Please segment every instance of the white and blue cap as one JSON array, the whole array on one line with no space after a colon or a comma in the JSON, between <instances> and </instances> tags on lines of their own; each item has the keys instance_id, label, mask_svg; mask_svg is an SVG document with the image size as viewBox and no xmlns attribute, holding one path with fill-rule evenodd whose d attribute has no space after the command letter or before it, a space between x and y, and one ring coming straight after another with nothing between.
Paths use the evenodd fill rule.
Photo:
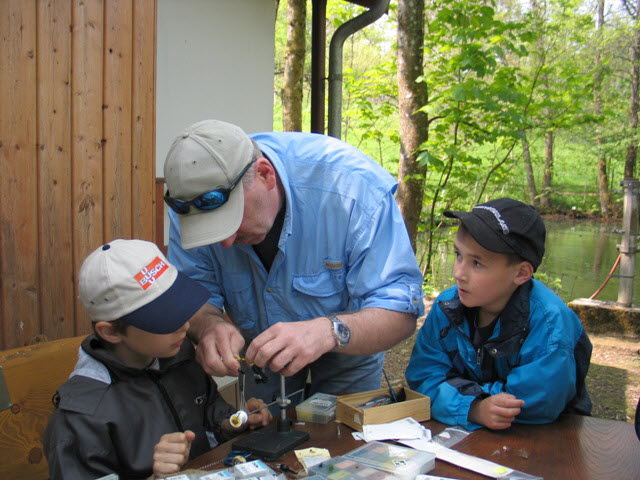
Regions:
<instances>
[{"instance_id":1,"label":"white and blue cap","mask_svg":"<svg viewBox=\"0 0 640 480\"><path fill-rule=\"evenodd\" d=\"M165 257L155 244L149 241L117 239L98 248L85 259L79 271L79 296L93 321L113 321L119 319L125 323L151 333L162 334L172 333L185 324L208 300L209 292L201 285L180 272Z\"/></svg>"}]
</instances>

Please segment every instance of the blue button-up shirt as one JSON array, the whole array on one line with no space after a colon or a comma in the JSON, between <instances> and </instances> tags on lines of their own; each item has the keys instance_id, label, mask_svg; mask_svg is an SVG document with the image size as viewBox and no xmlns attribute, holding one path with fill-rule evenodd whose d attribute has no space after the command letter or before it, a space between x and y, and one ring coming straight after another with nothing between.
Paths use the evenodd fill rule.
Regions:
<instances>
[{"instance_id":1,"label":"blue button-up shirt","mask_svg":"<svg viewBox=\"0 0 640 480\"><path fill-rule=\"evenodd\" d=\"M183 250L180 244L179 222L175 213L170 211L171 221L169 259L180 270L207 287L211 294L209 302L226 312L247 338L252 338L275 323L309 319L324 315L375 307L419 315L423 313L421 284L422 278L398 207L393 196L397 183L386 171L358 150L336 139L322 135L298 133L260 133L252 136L276 169L285 191L286 213L278 245L278 251L268 272L251 245L237 245L227 249L218 244Z\"/></svg>"},{"instance_id":2,"label":"blue button-up shirt","mask_svg":"<svg viewBox=\"0 0 640 480\"><path fill-rule=\"evenodd\" d=\"M236 245L226 249L217 244L183 250L180 243L179 221L176 214L171 212L169 259L180 270L204 285L211 292L210 303L226 311L248 342L275 323L310 319L331 314L377 307L421 316L424 311L421 288L422 278L401 214L393 196L398 184L386 171L358 150L336 139L322 135L297 133L260 133L252 136L277 171L285 192L286 212L276 254L270 269L266 269L251 245ZM328 352L311 365L312 392L341 393L379 389L384 355L354 356ZM246 390L252 396L270 399L277 380L266 387L259 385L247 385ZM291 392L304 386L306 369L287 379L287 391Z\"/></svg>"}]
</instances>

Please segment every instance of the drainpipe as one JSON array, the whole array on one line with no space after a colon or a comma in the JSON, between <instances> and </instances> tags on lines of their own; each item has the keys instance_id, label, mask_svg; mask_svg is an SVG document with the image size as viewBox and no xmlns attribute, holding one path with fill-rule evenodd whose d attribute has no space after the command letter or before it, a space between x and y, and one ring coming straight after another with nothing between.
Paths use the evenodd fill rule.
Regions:
<instances>
[{"instance_id":1,"label":"drainpipe","mask_svg":"<svg viewBox=\"0 0 640 480\"><path fill-rule=\"evenodd\" d=\"M324 134L325 130L325 91L326 71L325 67L326 59L326 8L327 0L313 0L312 5L312 43L311 66L311 125L310 132L315 133Z\"/></svg>"},{"instance_id":2,"label":"drainpipe","mask_svg":"<svg viewBox=\"0 0 640 480\"><path fill-rule=\"evenodd\" d=\"M342 69L343 46L345 41L348 37L379 19L387 10L391 0L378 0L373 7L343 24L336 30L331 40L329 50L328 121L328 135L341 139L341 134L342 84Z\"/></svg>"}]
</instances>

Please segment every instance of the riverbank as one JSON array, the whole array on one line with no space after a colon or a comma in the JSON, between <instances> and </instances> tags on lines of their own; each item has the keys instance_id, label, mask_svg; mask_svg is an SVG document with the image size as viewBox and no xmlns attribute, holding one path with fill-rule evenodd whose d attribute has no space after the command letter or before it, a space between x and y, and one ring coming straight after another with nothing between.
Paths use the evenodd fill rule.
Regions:
<instances>
[{"instance_id":1,"label":"riverbank","mask_svg":"<svg viewBox=\"0 0 640 480\"><path fill-rule=\"evenodd\" d=\"M587 387L593 403L593 417L618 420L633 423L637 403L640 396L640 339L631 339L612 336L589 334L593 345L591 364L587 377ZM385 358L385 370L391 382L395 385L401 384L405 386L404 373L415 341L416 333L388 351ZM424 321L424 317L419 320L419 327Z\"/></svg>"}]
</instances>

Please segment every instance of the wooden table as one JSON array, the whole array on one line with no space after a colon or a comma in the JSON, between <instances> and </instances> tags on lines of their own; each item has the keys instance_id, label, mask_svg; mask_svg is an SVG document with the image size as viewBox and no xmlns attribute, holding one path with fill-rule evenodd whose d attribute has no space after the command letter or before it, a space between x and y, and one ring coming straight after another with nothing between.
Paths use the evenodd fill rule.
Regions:
<instances>
[{"instance_id":1,"label":"wooden table","mask_svg":"<svg viewBox=\"0 0 640 480\"><path fill-rule=\"evenodd\" d=\"M486 459L505 466L531 474L542 476L546 480L560 479L565 480L640 480L640 442L636 436L633 425L617 421L572 415L562 415L558 421L547 425L516 425L505 431L491 431L483 429L474 432L453 447L456 450ZM353 439L351 427L331 422L325 425L308 423L294 426L293 428L309 432L311 440L296 448L318 447L327 448L332 456L341 455L363 444ZM224 468L220 462L230 451L231 441L189 462L185 467L209 470ZM488 478L437 460L435 469L429 474L467 480ZM273 468L278 463L285 463L295 469L301 468L293 453L289 452L278 461L269 463ZM435 435L447 426L432 420L423 423Z\"/></svg>"}]
</instances>

